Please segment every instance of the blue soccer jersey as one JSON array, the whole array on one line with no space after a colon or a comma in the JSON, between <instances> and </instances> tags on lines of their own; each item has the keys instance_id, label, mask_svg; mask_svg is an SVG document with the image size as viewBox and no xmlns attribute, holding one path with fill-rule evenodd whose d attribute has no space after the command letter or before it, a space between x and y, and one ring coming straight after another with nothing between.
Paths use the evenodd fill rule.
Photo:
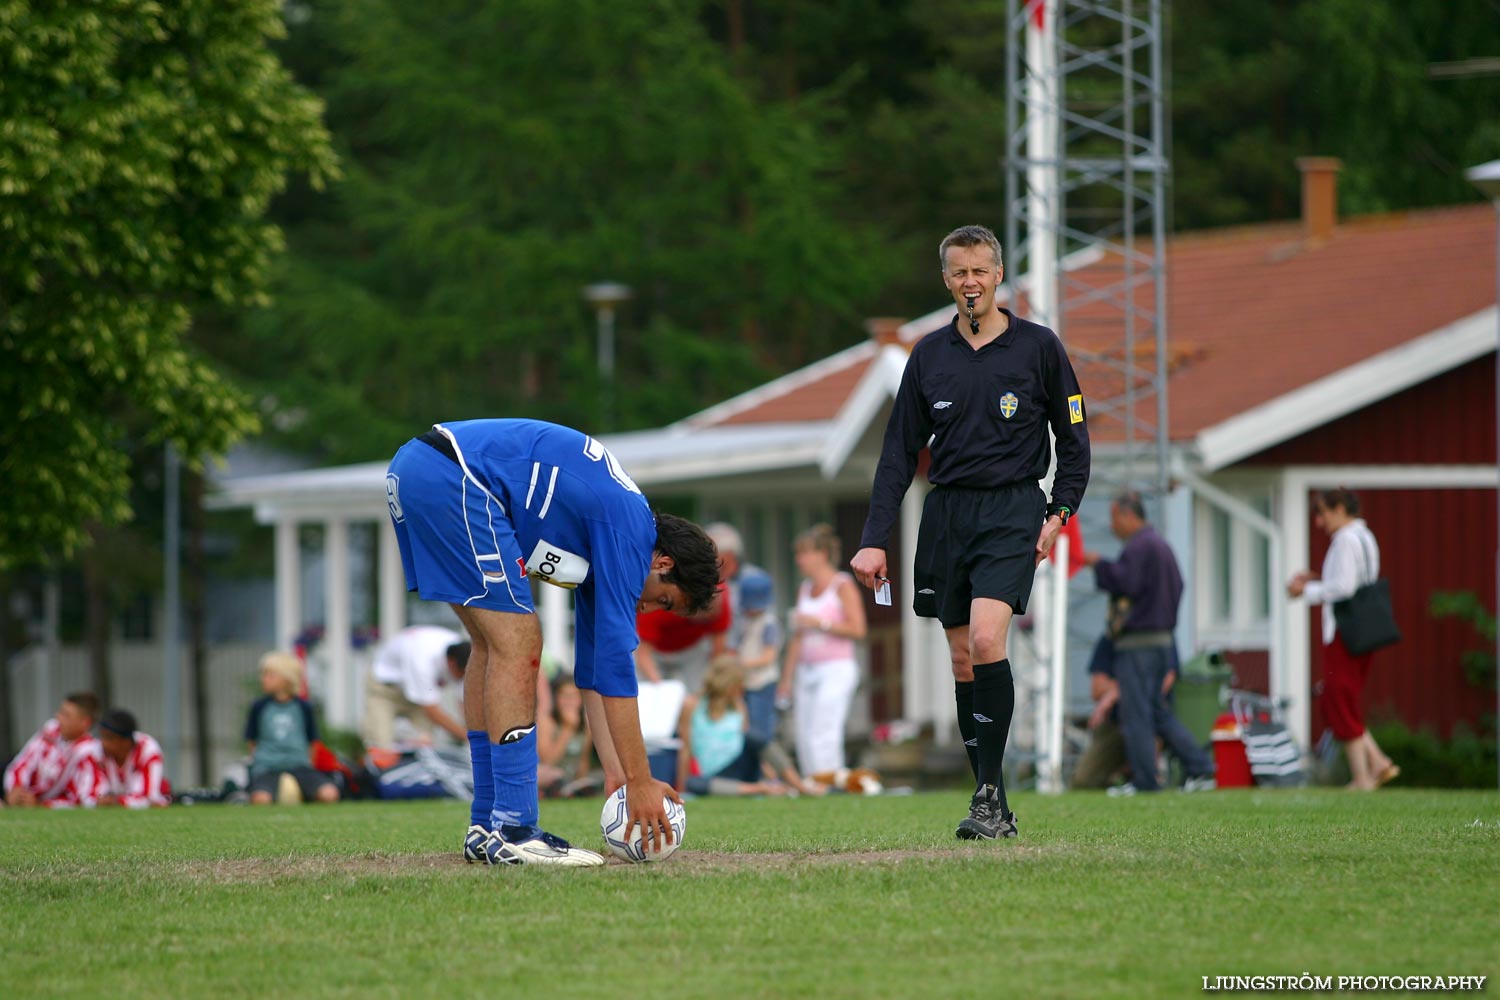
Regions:
<instances>
[{"instance_id":1,"label":"blue soccer jersey","mask_svg":"<svg viewBox=\"0 0 1500 1000\"><path fill-rule=\"evenodd\" d=\"M528 578L574 590L576 618L575 679L579 686L612 697L638 694L634 663L636 606L645 583L656 540L655 518L640 490L601 443L576 430L535 420L493 419L436 424L433 432L405 444L392 461L387 479L387 496L409 586L425 599L519 613L534 613Z\"/></svg>"}]
</instances>

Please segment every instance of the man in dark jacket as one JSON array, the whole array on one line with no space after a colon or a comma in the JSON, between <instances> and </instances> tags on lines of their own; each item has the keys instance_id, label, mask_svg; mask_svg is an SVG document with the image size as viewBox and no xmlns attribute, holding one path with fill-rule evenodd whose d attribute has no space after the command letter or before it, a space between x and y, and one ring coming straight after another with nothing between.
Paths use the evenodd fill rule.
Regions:
<instances>
[{"instance_id":1,"label":"man in dark jacket","mask_svg":"<svg viewBox=\"0 0 1500 1000\"><path fill-rule=\"evenodd\" d=\"M1133 491L1119 494L1111 504L1111 531L1125 543L1116 560L1104 560L1096 553L1086 553L1085 562L1094 568L1098 587L1111 595L1108 628L1114 651L1113 668L1119 691L1118 720L1133 778L1126 793L1159 791L1156 763L1156 737L1181 759L1186 777L1185 791L1213 788L1213 764L1208 756L1172 712L1163 692L1163 681L1173 668L1174 632L1184 583L1171 547L1146 520L1142 498Z\"/></svg>"}]
</instances>

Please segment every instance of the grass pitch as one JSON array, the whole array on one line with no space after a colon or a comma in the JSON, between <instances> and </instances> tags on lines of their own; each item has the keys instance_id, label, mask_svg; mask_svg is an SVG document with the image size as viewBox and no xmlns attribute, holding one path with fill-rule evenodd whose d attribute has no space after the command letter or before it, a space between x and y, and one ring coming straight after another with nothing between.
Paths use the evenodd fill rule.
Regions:
<instances>
[{"instance_id":1,"label":"grass pitch","mask_svg":"<svg viewBox=\"0 0 1500 1000\"><path fill-rule=\"evenodd\" d=\"M457 859L467 809L455 803L367 803L263 809L204 805L145 813L0 811L0 990L6 997L266 997L270 996L599 998L767 996L870 997L1136 997L1201 995L1203 975L1500 975L1500 795L1476 792L1294 790L1173 794L1116 801L1097 794L1014 797L1023 837L1009 843L965 844L951 836L968 800L956 792L868 799L692 801L685 849L665 864L575 871L468 867ZM596 845L598 800L543 804L546 826L582 845Z\"/></svg>"}]
</instances>

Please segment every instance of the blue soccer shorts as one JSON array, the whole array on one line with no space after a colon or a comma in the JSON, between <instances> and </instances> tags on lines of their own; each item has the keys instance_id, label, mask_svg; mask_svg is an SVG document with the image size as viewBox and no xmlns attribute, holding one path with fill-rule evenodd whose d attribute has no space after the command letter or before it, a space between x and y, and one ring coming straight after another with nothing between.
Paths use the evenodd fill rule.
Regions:
<instances>
[{"instance_id":1,"label":"blue soccer shorts","mask_svg":"<svg viewBox=\"0 0 1500 1000\"><path fill-rule=\"evenodd\" d=\"M501 501L481 484L466 475L457 461L421 440L412 439L399 450L391 462L386 479L388 507L398 541L408 589L428 600L513 613L535 614L530 584L523 578L524 562L516 535Z\"/></svg>"}]
</instances>

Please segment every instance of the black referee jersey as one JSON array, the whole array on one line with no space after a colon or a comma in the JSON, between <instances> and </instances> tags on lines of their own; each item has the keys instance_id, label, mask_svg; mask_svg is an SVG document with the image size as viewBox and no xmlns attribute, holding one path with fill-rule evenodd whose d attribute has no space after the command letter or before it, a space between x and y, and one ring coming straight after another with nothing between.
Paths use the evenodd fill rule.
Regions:
<instances>
[{"instance_id":1,"label":"black referee jersey","mask_svg":"<svg viewBox=\"0 0 1500 1000\"><path fill-rule=\"evenodd\" d=\"M1002 335L975 351L960 333L957 315L950 325L921 339L911 352L889 420L871 494L871 507L859 545L886 548L902 499L913 478L920 450L931 438L928 480L934 485L992 488L1045 477L1049 463L1047 424L1052 427L1057 443L1057 464L1051 500L1077 511L1089 479L1091 458L1083 395L1062 343L1053 331L1002 309L1010 324Z\"/></svg>"}]
</instances>

